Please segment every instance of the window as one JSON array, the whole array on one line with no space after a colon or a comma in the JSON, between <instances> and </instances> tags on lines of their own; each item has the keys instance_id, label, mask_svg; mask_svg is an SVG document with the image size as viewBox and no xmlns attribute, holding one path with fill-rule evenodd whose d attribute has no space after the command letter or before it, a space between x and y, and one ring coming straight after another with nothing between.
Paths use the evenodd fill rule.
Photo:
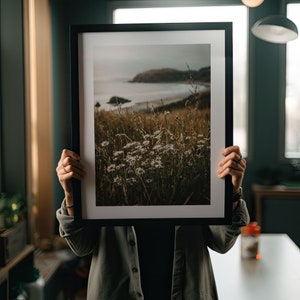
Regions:
<instances>
[{"instance_id":1,"label":"window","mask_svg":"<svg viewBox=\"0 0 300 300\"><path fill-rule=\"evenodd\" d=\"M113 23L157 23L180 22L233 22L233 61L234 115L234 144L238 144L241 148L243 155L247 156L247 113L246 115L248 89L247 88L247 68L248 30L248 9L243 5L232 5L228 6L174 7L128 8L118 8L113 11Z\"/></svg>"},{"instance_id":2,"label":"window","mask_svg":"<svg viewBox=\"0 0 300 300\"><path fill-rule=\"evenodd\" d=\"M285 130L285 157L290 158L300 158L300 87L299 83L300 73L300 40L299 38L293 41L292 41L287 44L287 52L286 75L286 85L285 114L286 123ZM300 3L296 4L287 4L287 17L290 19L300 28Z\"/></svg>"}]
</instances>

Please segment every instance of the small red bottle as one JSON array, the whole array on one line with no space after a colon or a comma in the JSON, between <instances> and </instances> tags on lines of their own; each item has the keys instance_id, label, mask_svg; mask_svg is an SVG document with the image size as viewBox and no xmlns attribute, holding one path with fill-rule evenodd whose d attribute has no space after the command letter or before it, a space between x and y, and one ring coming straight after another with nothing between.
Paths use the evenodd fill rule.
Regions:
<instances>
[{"instance_id":1,"label":"small red bottle","mask_svg":"<svg viewBox=\"0 0 300 300\"><path fill-rule=\"evenodd\" d=\"M260 259L259 248L259 240L261 231L261 227L256 223L258 222L251 222L246 226L242 228L241 243L241 257L244 259L254 259L258 260Z\"/></svg>"}]
</instances>

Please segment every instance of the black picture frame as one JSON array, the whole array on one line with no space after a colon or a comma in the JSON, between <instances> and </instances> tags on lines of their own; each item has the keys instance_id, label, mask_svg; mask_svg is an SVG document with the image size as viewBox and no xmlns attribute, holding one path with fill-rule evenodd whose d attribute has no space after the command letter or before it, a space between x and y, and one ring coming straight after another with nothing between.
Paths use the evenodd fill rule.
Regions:
<instances>
[{"instance_id":1,"label":"black picture frame","mask_svg":"<svg viewBox=\"0 0 300 300\"><path fill-rule=\"evenodd\" d=\"M233 144L232 24L228 22L213 23L75 25L71 26L71 64L72 116L71 149L79 154L86 168L86 176L81 182L74 180L75 202L75 221L97 222L103 225L133 225L143 222L166 222L176 224L229 224L231 220L232 204L232 188L230 178L218 179L216 175L217 165L221 158L222 149Z\"/></svg>"}]
</instances>

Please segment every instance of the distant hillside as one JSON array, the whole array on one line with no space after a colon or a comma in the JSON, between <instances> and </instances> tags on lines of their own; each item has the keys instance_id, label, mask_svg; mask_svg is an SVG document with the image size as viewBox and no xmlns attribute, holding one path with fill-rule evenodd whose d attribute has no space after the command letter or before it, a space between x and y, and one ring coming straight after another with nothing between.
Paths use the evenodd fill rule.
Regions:
<instances>
[{"instance_id":1,"label":"distant hillside","mask_svg":"<svg viewBox=\"0 0 300 300\"><path fill-rule=\"evenodd\" d=\"M199 81L205 83L210 83L210 67L206 67L196 71L195 70L181 71L170 68L154 69L145 71L138 74L129 82L148 83L155 83L184 82L188 82L192 79L194 81Z\"/></svg>"}]
</instances>

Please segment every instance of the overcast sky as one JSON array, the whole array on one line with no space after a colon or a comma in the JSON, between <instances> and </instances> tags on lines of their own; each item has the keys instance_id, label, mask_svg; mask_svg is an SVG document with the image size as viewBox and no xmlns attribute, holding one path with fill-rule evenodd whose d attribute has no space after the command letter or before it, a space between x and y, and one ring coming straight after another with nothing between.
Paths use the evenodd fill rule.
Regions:
<instances>
[{"instance_id":1,"label":"overcast sky","mask_svg":"<svg viewBox=\"0 0 300 300\"><path fill-rule=\"evenodd\" d=\"M150 69L167 68L174 68L180 70L188 70L187 64L191 70L197 70L203 67L210 66L210 45L196 44L194 45L137 45L133 46L129 45L115 46L98 46L94 48L94 70L95 78L104 80L119 77L123 77L131 79L137 74Z\"/></svg>"}]
</instances>

